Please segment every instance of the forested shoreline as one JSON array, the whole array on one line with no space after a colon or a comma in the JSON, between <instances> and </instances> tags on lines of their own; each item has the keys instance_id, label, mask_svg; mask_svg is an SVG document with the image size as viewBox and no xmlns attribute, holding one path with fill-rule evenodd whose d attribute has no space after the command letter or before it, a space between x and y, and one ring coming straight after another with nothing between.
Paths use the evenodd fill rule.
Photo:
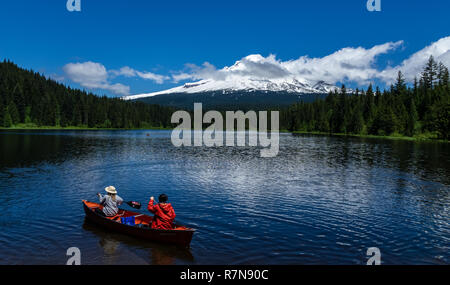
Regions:
<instances>
[{"instance_id":1,"label":"forested shoreline","mask_svg":"<svg viewBox=\"0 0 450 285\"><path fill-rule=\"evenodd\" d=\"M338 91L332 92L324 99L319 98L313 102L300 102L280 109L280 129L295 132L374 136L384 136L450 139L450 85L448 68L430 57L420 77L408 85L400 71L395 82L388 90L381 91L371 85L365 91L357 89L350 95L344 86ZM133 129L172 128L170 121L174 108L137 102L126 101L116 98L101 97L84 91L73 89L37 73L20 68L10 61L2 61L0 65L0 128L89 129Z\"/></svg>"},{"instance_id":2,"label":"forested shoreline","mask_svg":"<svg viewBox=\"0 0 450 285\"><path fill-rule=\"evenodd\" d=\"M173 108L147 104L139 102L132 102L124 101L119 98L109 98L105 96L100 97L90 93L68 87L38 73L20 68L12 62L6 60L0 63L0 127L7 128L15 127L30 128L46 128L50 127L61 128L162 128L171 127L170 120L171 115L174 111Z\"/></svg>"},{"instance_id":3,"label":"forested shoreline","mask_svg":"<svg viewBox=\"0 0 450 285\"><path fill-rule=\"evenodd\" d=\"M348 94L345 87L328 95L325 99L319 99L311 103L299 102L280 112L280 128L293 132L315 132L335 134L362 135L419 137L426 138L450 139L450 85L448 68L441 63L437 63L434 58L430 57L419 79L415 79L413 85L408 87L403 75L400 71L394 85L382 92L378 87L374 90L371 84L366 91L355 90L354 94Z\"/></svg>"}]
</instances>

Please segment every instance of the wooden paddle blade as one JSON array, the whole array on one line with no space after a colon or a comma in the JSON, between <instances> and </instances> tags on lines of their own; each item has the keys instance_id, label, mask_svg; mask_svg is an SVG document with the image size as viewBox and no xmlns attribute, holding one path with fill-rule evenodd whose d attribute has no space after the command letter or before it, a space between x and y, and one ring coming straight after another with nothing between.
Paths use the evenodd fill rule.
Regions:
<instances>
[{"instance_id":1,"label":"wooden paddle blade","mask_svg":"<svg viewBox=\"0 0 450 285\"><path fill-rule=\"evenodd\" d=\"M141 203L134 201L130 201L125 203L127 204L131 207L136 209L140 209L141 207Z\"/></svg>"}]
</instances>

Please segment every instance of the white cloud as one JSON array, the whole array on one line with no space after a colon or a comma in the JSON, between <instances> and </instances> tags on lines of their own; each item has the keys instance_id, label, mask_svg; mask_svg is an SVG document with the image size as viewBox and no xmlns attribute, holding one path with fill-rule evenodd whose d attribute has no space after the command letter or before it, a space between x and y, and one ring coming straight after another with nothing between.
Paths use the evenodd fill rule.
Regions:
<instances>
[{"instance_id":1,"label":"white cloud","mask_svg":"<svg viewBox=\"0 0 450 285\"><path fill-rule=\"evenodd\" d=\"M194 74L190 73L177 73L179 74L174 74L172 75L173 81L174 83L178 83L178 82L187 80L192 79L197 79L195 78L194 78Z\"/></svg>"},{"instance_id":2,"label":"white cloud","mask_svg":"<svg viewBox=\"0 0 450 285\"><path fill-rule=\"evenodd\" d=\"M151 80L158 84L162 84L165 80L169 80L171 78L170 77L153 73L151 72L144 72L138 71L127 66L126 66L124 67L123 67L119 70L112 70L109 72L115 76L135 77L139 77L146 80Z\"/></svg>"},{"instance_id":3,"label":"white cloud","mask_svg":"<svg viewBox=\"0 0 450 285\"><path fill-rule=\"evenodd\" d=\"M130 94L130 87L119 83L115 83L117 84L107 84L97 87L98 88L108 90L116 94L125 96Z\"/></svg>"},{"instance_id":4,"label":"white cloud","mask_svg":"<svg viewBox=\"0 0 450 285\"><path fill-rule=\"evenodd\" d=\"M198 66L194 64L185 64L186 68L189 72L184 72L172 74L172 78L175 83L186 80L194 80L209 79L226 80L226 77L220 76L223 71L216 69L213 65L208 62L204 62L202 66Z\"/></svg>"},{"instance_id":5,"label":"white cloud","mask_svg":"<svg viewBox=\"0 0 450 285\"><path fill-rule=\"evenodd\" d=\"M435 42L419 51L415 53L407 59L403 61L400 65L393 67L386 68L385 70L381 71L378 77L385 81L387 83L391 83L395 79L397 74L400 69L408 81L412 81L414 77L419 76L423 69L423 67L426 63L431 55L432 55L437 62L441 62L448 67L450 67L450 37L445 37Z\"/></svg>"},{"instance_id":6,"label":"white cloud","mask_svg":"<svg viewBox=\"0 0 450 285\"><path fill-rule=\"evenodd\" d=\"M119 83L111 84L108 80L108 73L106 69L101 63L88 62L80 63L72 63L66 64L63 68L63 70L70 79L84 87L91 89L101 89L108 90L116 94L123 95L129 95L130 91L130 87Z\"/></svg>"},{"instance_id":7,"label":"white cloud","mask_svg":"<svg viewBox=\"0 0 450 285\"><path fill-rule=\"evenodd\" d=\"M339 82L355 82L362 85L367 84L376 78L388 83L396 77L396 73L401 69L408 80L412 80L415 76L419 74L430 55L434 56L437 61L442 61L445 65L450 66L450 36L441 39L411 56L396 67L388 67L383 70L376 69L377 57L395 50L402 45L404 41L390 42L368 48L358 47L350 47L344 48L324 57L312 58L304 55L294 60L282 61L271 55L264 57L260 55L250 55L236 62L233 66L217 69L207 61L201 66L187 64L185 71L173 74L172 78L174 82L189 80L198 80L211 79L221 81L260 80L272 80L272 81L289 79L306 80L314 82L323 81L332 84Z\"/></svg>"},{"instance_id":8,"label":"white cloud","mask_svg":"<svg viewBox=\"0 0 450 285\"><path fill-rule=\"evenodd\" d=\"M356 82L359 84L364 84L376 77L378 70L374 67L377 56L384 54L397 48L404 42L399 41L397 42L390 42L367 49L361 47L355 48L344 48L330 55L320 58L316 58L302 57L297 60L282 63L292 74L314 81L323 80L329 83L335 84L337 82Z\"/></svg>"},{"instance_id":9,"label":"white cloud","mask_svg":"<svg viewBox=\"0 0 450 285\"><path fill-rule=\"evenodd\" d=\"M159 84L162 84L165 80L169 80L170 78L171 77L156 74L149 72L142 72L136 71L137 76L138 76L141 78L148 80L152 80Z\"/></svg>"},{"instance_id":10,"label":"white cloud","mask_svg":"<svg viewBox=\"0 0 450 285\"><path fill-rule=\"evenodd\" d=\"M112 70L108 71L105 66L99 63L88 61L89 62L77 63L72 63L66 64L63 68L63 70L66 74L68 78L84 87L91 89L101 89L108 90L116 94L123 95L130 95L130 87L119 83L114 84L110 82L111 79L118 76L131 77L139 77L146 80L151 80L161 85L165 80L169 80L171 77L156 74L149 72L141 72L133 69L127 66L123 67L119 70Z\"/></svg>"},{"instance_id":11,"label":"white cloud","mask_svg":"<svg viewBox=\"0 0 450 285\"><path fill-rule=\"evenodd\" d=\"M113 75L118 76L132 77L136 76L136 74L135 70L127 66L123 67L119 70L112 70L110 71Z\"/></svg>"},{"instance_id":12,"label":"white cloud","mask_svg":"<svg viewBox=\"0 0 450 285\"><path fill-rule=\"evenodd\" d=\"M98 88L98 86L107 82L107 73L106 68L102 65L98 63L90 62L85 62L83 63L72 63L66 64L63 68L64 71L71 80L82 85L83 86L89 88Z\"/></svg>"}]
</instances>

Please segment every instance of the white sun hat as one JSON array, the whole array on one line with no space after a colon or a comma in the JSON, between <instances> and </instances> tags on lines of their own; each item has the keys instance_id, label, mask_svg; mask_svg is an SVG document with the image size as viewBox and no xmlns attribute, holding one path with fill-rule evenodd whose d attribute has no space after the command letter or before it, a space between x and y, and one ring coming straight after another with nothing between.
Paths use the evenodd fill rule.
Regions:
<instances>
[{"instance_id":1,"label":"white sun hat","mask_svg":"<svg viewBox=\"0 0 450 285\"><path fill-rule=\"evenodd\" d=\"M108 193L113 194L117 194L117 191L115 187L113 186L109 186L105 188L105 191Z\"/></svg>"}]
</instances>

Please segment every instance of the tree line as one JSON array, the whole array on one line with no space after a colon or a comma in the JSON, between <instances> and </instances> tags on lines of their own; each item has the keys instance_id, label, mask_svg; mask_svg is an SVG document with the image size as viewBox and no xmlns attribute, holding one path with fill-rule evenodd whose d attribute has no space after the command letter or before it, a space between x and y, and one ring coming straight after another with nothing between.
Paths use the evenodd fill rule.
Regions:
<instances>
[{"instance_id":1,"label":"tree line","mask_svg":"<svg viewBox=\"0 0 450 285\"><path fill-rule=\"evenodd\" d=\"M371 84L365 91L357 89L349 95L344 84L340 91L330 92L326 99L319 99L310 103L300 102L280 111L280 124L282 128L293 131L335 133L365 135L398 135L411 137L421 135L428 137L435 137L447 140L450 139L450 85L448 68L444 64L436 62L431 55L418 80L417 77L409 87L401 71L399 71L395 84L391 85L389 89L382 92L378 87L374 89Z\"/></svg>"},{"instance_id":2,"label":"tree line","mask_svg":"<svg viewBox=\"0 0 450 285\"><path fill-rule=\"evenodd\" d=\"M8 128L22 124L29 126L79 127L90 128L162 128L171 127L170 120L173 108L136 102L125 101L117 98L100 97L90 93L68 87L31 70L27 70L20 68L12 62L4 60L0 65L0 127Z\"/></svg>"}]
</instances>

